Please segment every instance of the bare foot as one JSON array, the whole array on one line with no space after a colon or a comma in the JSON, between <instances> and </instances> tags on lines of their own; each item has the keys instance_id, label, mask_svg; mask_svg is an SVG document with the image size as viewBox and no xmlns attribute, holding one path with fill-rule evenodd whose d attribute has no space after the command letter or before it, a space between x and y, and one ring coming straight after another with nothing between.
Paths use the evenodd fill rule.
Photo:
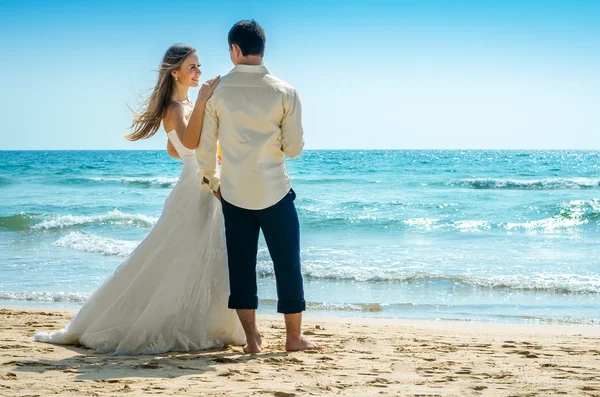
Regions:
<instances>
[{"instance_id":1,"label":"bare foot","mask_svg":"<svg viewBox=\"0 0 600 397\"><path fill-rule=\"evenodd\" d=\"M317 343L311 342L301 335L300 339L286 339L285 351L291 352L290 351L313 350L321 350L323 347Z\"/></svg>"},{"instance_id":2,"label":"bare foot","mask_svg":"<svg viewBox=\"0 0 600 397\"><path fill-rule=\"evenodd\" d=\"M260 353L262 348L262 339L260 334L258 332L254 338L250 337L251 338L247 338L247 344L243 349L245 353Z\"/></svg>"}]
</instances>

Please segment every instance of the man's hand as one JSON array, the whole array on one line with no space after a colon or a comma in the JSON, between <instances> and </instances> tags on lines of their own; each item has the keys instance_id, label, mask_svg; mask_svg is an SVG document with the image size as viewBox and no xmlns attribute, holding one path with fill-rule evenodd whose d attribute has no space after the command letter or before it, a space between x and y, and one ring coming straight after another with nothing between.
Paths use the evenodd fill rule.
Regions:
<instances>
[{"instance_id":1,"label":"man's hand","mask_svg":"<svg viewBox=\"0 0 600 397\"><path fill-rule=\"evenodd\" d=\"M219 189L217 191L213 191L213 195L220 201L221 201L221 197L220 186Z\"/></svg>"}]
</instances>

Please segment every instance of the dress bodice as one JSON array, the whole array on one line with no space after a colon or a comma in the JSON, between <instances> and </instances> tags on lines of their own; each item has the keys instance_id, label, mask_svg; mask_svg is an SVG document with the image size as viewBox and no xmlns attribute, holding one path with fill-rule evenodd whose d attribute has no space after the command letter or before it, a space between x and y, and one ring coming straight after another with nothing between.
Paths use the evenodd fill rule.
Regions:
<instances>
[{"instance_id":1,"label":"dress bodice","mask_svg":"<svg viewBox=\"0 0 600 397\"><path fill-rule=\"evenodd\" d=\"M188 158L195 158L195 151L191 149L186 148L180 140L177 134L176 130L172 130L168 132L167 131L167 135L172 144L181 158L181 159Z\"/></svg>"}]
</instances>

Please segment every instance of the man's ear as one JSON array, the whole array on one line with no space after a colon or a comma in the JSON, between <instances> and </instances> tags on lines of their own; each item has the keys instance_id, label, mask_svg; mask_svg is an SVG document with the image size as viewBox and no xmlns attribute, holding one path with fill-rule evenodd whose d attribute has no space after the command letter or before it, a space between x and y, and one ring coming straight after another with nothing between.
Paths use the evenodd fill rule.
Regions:
<instances>
[{"instance_id":1,"label":"man's ear","mask_svg":"<svg viewBox=\"0 0 600 397\"><path fill-rule=\"evenodd\" d=\"M233 52L236 57L240 57L242 54L241 48L236 44L232 44L232 50Z\"/></svg>"}]
</instances>

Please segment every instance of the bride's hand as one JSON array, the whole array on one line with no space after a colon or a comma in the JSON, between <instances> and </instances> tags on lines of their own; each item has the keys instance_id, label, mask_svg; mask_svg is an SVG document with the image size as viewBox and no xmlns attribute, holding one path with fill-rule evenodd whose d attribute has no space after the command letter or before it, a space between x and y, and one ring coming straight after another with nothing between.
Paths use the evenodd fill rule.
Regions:
<instances>
[{"instance_id":1,"label":"bride's hand","mask_svg":"<svg viewBox=\"0 0 600 397\"><path fill-rule=\"evenodd\" d=\"M203 83L199 92L197 101L202 103L206 103L213 93L220 80L220 76L216 77L208 80Z\"/></svg>"}]
</instances>

